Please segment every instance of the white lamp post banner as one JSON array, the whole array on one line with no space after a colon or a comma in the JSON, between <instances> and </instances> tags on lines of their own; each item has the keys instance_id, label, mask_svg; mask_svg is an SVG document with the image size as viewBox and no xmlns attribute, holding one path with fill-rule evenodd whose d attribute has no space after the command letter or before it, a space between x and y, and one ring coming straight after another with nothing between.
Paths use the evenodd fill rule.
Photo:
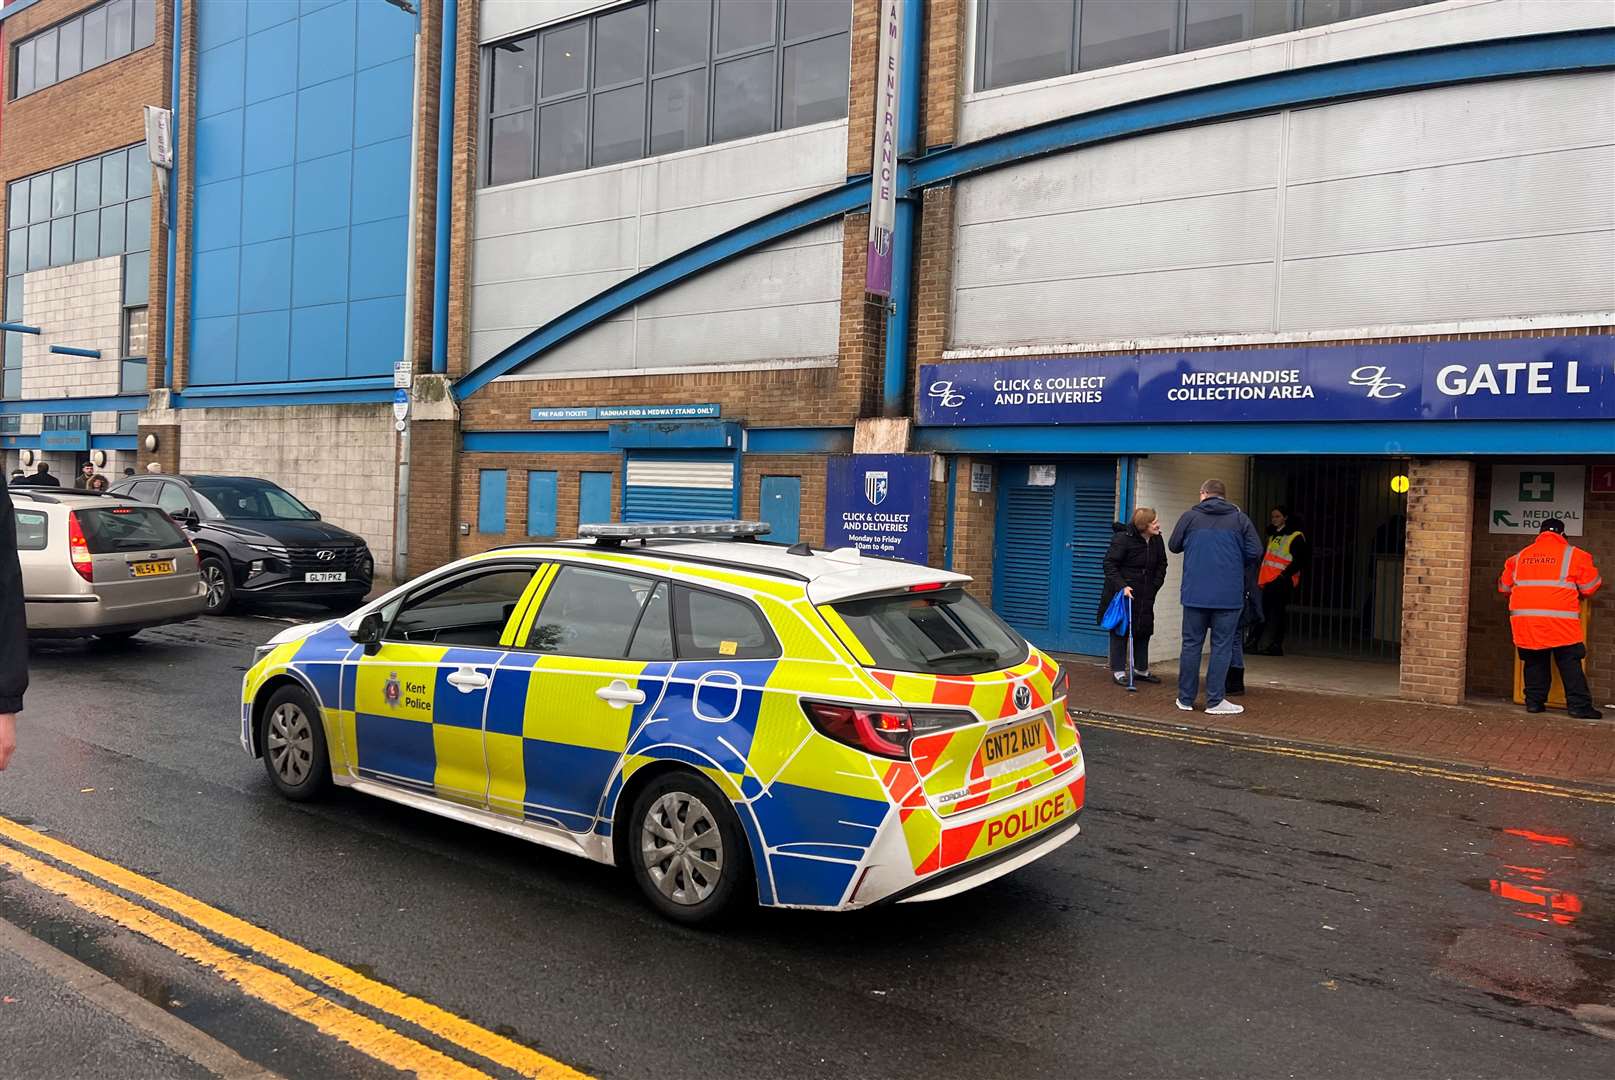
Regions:
<instances>
[{"instance_id":1,"label":"white lamp post banner","mask_svg":"<svg viewBox=\"0 0 1615 1080\"><path fill-rule=\"evenodd\" d=\"M890 296L893 272L892 237L895 225L896 185L898 162L898 117L900 102L898 65L903 33L901 0L882 0L878 54L877 95L875 113L870 222L866 268L866 288L869 293Z\"/></svg>"}]
</instances>

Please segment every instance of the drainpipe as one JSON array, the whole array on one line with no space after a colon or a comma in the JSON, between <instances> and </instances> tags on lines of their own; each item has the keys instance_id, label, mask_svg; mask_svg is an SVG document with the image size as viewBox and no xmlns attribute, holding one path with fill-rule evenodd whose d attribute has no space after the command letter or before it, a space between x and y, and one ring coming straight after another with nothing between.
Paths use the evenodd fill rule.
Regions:
<instances>
[{"instance_id":1,"label":"drainpipe","mask_svg":"<svg viewBox=\"0 0 1615 1080\"><path fill-rule=\"evenodd\" d=\"M180 169L181 111L180 77L181 61L181 29L183 21L184 0L174 0L173 11L171 83L171 137L174 155L174 167L169 170L167 189L167 243L166 247L164 371L163 386L172 389L174 382L174 355L175 271L177 255L176 227L177 223L177 182Z\"/></svg>"},{"instance_id":2,"label":"drainpipe","mask_svg":"<svg viewBox=\"0 0 1615 1080\"><path fill-rule=\"evenodd\" d=\"M441 58L437 159L435 248L434 253L434 291L431 371L443 375L447 370L447 313L449 298L449 259L451 234L452 170L454 110L455 103L458 0L444 0L442 9Z\"/></svg>"},{"instance_id":3,"label":"drainpipe","mask_svg":"<svg viewBox=\"0 0 1615 1080\"><path fill-rule=\"evenodd\" d=\"M424 77L426 62L421 45L420 25L418 21L415 42L416 65L411 106L412 128L410 167L410 190L407 215L406 268L405 326L403 357L413 377L417 361L414 336L416 283L418 279L416 234L419 220L418 178L423 131L419 123L420 106L425 94ZM413 416L405 417L398 441L392 577L397 583L407 580L409 505L411 485L411 441Z\"/></svg>"},{"instance_id":4,"label":"drainpipe","mask_svg":"<svg viewBox=\"0 0 1615 1080\"><path fill-rule=\"evenodd\" d=\"M916 196L908 190L908 167L904 163L918 156L922 45L925 33L923 0L902 0L903 40L899 63L900 90L898 124L898 190L893 233L893 271L891 301L887 316L882 414L889 417L907 416L909 412L907 397L907 357L912 315L914 243L917 212Z\"/></svg>"}]
</instances>

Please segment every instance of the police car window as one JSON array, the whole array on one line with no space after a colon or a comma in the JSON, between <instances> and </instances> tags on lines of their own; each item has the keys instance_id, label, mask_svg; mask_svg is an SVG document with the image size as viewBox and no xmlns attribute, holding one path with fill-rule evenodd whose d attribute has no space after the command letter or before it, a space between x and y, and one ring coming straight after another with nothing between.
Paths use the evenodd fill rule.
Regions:
<instances>
[{"instance_id":1,"label":"police car window","mask_svg":"<svg viewBox=\"0 0 1615 1080\"><path fill-rule=\"evenodd\" d=\"M653 580L632 575L566 565L551 584L526 642L527 648L560 655L618 659L625 657L642 612L656 585Z\"/></svg>"},{"instance_id":2,"label":"police car window","mask_svg":"<svg viewBox=\"0 0 1615 1080\"><path fill-rule=\"evenodd\" d=\"M681 587L674 589L674 610L677 651L680 659L751 659L776 657L779 653L778 643L759 611L748 602L714 593Z\"/></svg>"},{"instance_id":3,"label":"police car window","mask_svg":"<svg viewBox=\"0 0 1615 1080\"><path fill-rule=\"evenodd\" d=\"M674 650L671 626L670 591L667 583L658 583L642 614L628 652L627 659L645 661L674 659Z\"/></svg>"},{"instance_id":4,"label":"police car window","mask_svg":"<svg viewBox=\"0 0 1615 1080\"><path fill-rule=\"evenodd\" d=\"M406 599L392 621L386 636L388 640L488 647L498 647L503 631L534 573L534 567L506 567L432 586Z\"/></svg>"}]
</instances>

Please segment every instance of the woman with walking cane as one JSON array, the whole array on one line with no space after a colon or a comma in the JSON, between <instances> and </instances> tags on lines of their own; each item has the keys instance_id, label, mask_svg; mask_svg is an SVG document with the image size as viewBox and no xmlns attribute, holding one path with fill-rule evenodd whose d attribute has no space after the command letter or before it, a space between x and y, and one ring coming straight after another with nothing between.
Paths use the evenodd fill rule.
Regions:
<instances>
[{"instance_id":1,"label":"woman with walking cane","mask_svg":"<svg viewBox=\"0 0 1615 1080\"><path fill-rule=\"evenodd\" d=\"M1103 562L1105 586L1096 616L1103 626L1108 608L1119 593L1126 598L1131 609L1125 634L1110 633L1110 665L1115 683L1127 687L1135 680L1157 684L1162 680L1150 673L1149 644L1153 631L1153 608L1156 595L1166 578L1167 555L1157 514L1152 508L1140 507L1134 511L1130 522L1112 524L1113 536ZM1130 642L1132 657L1128 656Z\"/></svg>"}]
</instances>

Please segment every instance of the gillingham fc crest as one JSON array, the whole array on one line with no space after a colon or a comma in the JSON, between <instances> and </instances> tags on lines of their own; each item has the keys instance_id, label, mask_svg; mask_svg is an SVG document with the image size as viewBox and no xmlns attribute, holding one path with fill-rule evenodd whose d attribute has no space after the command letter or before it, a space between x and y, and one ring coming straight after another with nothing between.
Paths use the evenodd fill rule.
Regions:
<instances>
[{"instance_id":1,"label":"gillingham fc crest","mask_svg":"<svg viewBox=\"0 0 1615 1080\"><path fill-rule=\"evenodd\" d=\"M887 471L866 471L864 477L864 485L866 497L871 505L877 506L883 503L889 492L889 480Z\"/></svg>"},{"instance_id":2,"label":"gillingham fc crest","mask_svg":"<svg viewBox=\"0 0 1615 1080\"><path fill-rule=\"evenodd\" d=\"M401 686L396 672L390 672L384 687L384 695L388 705L396 707L401 697Z\"/></svg>"}]
</instances>

